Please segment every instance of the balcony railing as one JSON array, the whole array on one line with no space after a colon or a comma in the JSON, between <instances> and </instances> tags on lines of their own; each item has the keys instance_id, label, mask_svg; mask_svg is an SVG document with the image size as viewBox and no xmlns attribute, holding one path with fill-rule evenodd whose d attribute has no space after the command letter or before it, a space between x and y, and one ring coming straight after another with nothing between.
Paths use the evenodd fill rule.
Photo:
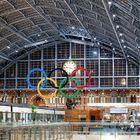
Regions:
<instances>
[{"instance_id":1,"label":"balcony railing","mask_svg":"<svg viewBox=\"0 0 140 140\"><path fill-rule=\"evenodd\" d=\"M120 123L116 122L111 123L103 122L71 122L51 123L47 123L35 122L37 123L22 125L16 124L14 123L9 125L7 124L0 125L0 140L139 140L140 136L140 132L138 129L139 122L136 122L135 125L134 131L130 131L129 128L129 122Z\"/></svg>"}]
</instances>

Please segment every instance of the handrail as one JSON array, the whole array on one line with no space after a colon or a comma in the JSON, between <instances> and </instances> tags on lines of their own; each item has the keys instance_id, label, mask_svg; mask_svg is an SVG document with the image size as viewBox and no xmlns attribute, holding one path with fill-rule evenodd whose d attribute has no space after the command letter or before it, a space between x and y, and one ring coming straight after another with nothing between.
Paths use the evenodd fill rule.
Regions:
<instances>
[{"instance_id":1,"label":"handrail","mask_svg":"<svg viewBox=\"0 0 140 140\"><path fill-rule=\"evenodd\" d=\"M125 130L127 129L122 129L116 125L110 125L110 123L104 124L106 123L98 122L87 123L83 122L62 122L48 123L34 122L36 123L24 124L14 124L16 123L10 124L0 125L0 140L8 140L6 139L14 140L18 140L22 138L23 137L25 138L26 136L26 140L33 140L35 136L37 138L35 139L48 140L73 140L77 140L78 137L82 137L85 139L83 140L88 140L89 137L93 139L100 140L102 140L103 137L108 136L112 136L117 140L119 136L121 136L125 139L124 140L128 139L127 140L134 136L136 136L140 134L136 129L133 132ZM96 125L99 124L99 127ZM124 125L124 127L126 126L128 125Z\"/></svg>"},{"instance_id":2,"label":"handrail","mask_svg":"<svg viewBox=\"0 0 140 140\"><path fill-rule=\"evenodd\" d=\"M121 126L129 126L129 123L131 122L124 122L126 123L118 122L104 122L100 121L94 122L50 122L52 123L48 122L34 121L36 122L30 122L20 123L16 122L15 124L15 122L11 123L13 122L7 123L0 123L0 127L2 128L3 126L10 127L17 126L15 127L22 126L42 126L40 125L45 126L45 125L48 126L60 125L59 126L69 125L73 126L71 125L75 126L73 125L78 126L88 126L89 128L95 126L95 128L98 128L98 126L105 126L114 127L118 126L116 127ZM139 126L139 122L135 122L135 126Z\"/></svg>"}]
</instances>

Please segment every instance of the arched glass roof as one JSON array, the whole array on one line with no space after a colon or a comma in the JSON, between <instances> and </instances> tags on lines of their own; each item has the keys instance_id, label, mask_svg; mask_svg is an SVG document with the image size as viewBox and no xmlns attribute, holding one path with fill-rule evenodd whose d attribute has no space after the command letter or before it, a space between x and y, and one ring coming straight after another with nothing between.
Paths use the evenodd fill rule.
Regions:
<instances>
[{"instance_id":1,"label":"arched glass roof","mask_svg":"<svg viewBox=\"0 0 140 140\"><path fill-rule=\"evenodd\" d=\"M126 59L132 60L139 64L140 48L140 0L1 0L0 3L0 69L4 68L9 62L14 61L22 54L26 53L30 50L40 46L42 44L58 40L71 38L74 39L80 39L86 41L95 42L99 42L111 47L117 51L123 54Z\"/></svg>"}]
</instances>

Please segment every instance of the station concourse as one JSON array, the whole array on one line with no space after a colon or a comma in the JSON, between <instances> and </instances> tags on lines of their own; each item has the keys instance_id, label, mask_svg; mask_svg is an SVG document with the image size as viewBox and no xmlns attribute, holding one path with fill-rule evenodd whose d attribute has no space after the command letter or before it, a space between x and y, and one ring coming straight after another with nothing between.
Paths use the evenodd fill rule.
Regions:
<instances>
[{"instance_id":1,"label":"station concourse","mask_svg":"<svg viewBox=\"0 0 140 140\"><path fill-rule=\"evenodd\" d=\"M0 140L108 140L139 140L140 130L140 0L0 0Z\"/></svg>"}]
</instances>

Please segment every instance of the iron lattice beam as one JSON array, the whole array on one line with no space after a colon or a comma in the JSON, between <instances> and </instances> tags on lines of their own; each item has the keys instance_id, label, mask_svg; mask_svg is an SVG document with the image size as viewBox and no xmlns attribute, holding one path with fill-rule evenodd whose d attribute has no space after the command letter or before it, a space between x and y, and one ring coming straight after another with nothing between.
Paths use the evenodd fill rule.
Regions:
<instances>
[{"instance_id":1,"label":"iron lattice beam","mask_svg":"<svg viewBox=\"0 0 140 140\"><path fill-rule=\"evenodd\" d=\"M15 61L11 59L1 54L0 53L0 58L5 59L3 60L7 60L12 62Z\"/></svg>"},{"instance_id":2,"label":"iron lattice beam","mask_svg":"<svg viewBox=\"0 0 140 140\"><path fill-rule=\"evenodd\" d=\"M67 4L69 3L65 0L64 1L69 8L72 13L79 22L81 25L85 30L87 32L91 39L93 39L92 35L91 35L85 26L82 22L78 17L75 12L74 12L70 6L70 4Z\"/></svg>"},{"instance_id":3,"label":"iron lattice beam","mask_svg":"<svg viewBox=\"0 0 140 140\"><path fill-rule=\"evenodd\" d=\"M108 17L111 24L116 37L120 47L126 60L127 60L127 58L124 50L118 35L114 24L112 19L109 13L109 11L106 5L104 0L102 0L102 2Z\"/></svg>"},{"instance_id":4,"label":"iron lattice beam","mask_svg":"<svg viewBox=\"0 0 140 140\"><path fill-rule=\"evenodd\" d=\"M34 5L36 3L33 1L33 3L30 0L26 0L27 3L30 5L52 28L53 29L59 32L58 33L64 37L66 36L63 33L59 31L59 29L54 24L50 22L49 19L45 16L37 9L36 6ZM34 3L34 4L33 4Z\"/></svg>"}]
</instances>

